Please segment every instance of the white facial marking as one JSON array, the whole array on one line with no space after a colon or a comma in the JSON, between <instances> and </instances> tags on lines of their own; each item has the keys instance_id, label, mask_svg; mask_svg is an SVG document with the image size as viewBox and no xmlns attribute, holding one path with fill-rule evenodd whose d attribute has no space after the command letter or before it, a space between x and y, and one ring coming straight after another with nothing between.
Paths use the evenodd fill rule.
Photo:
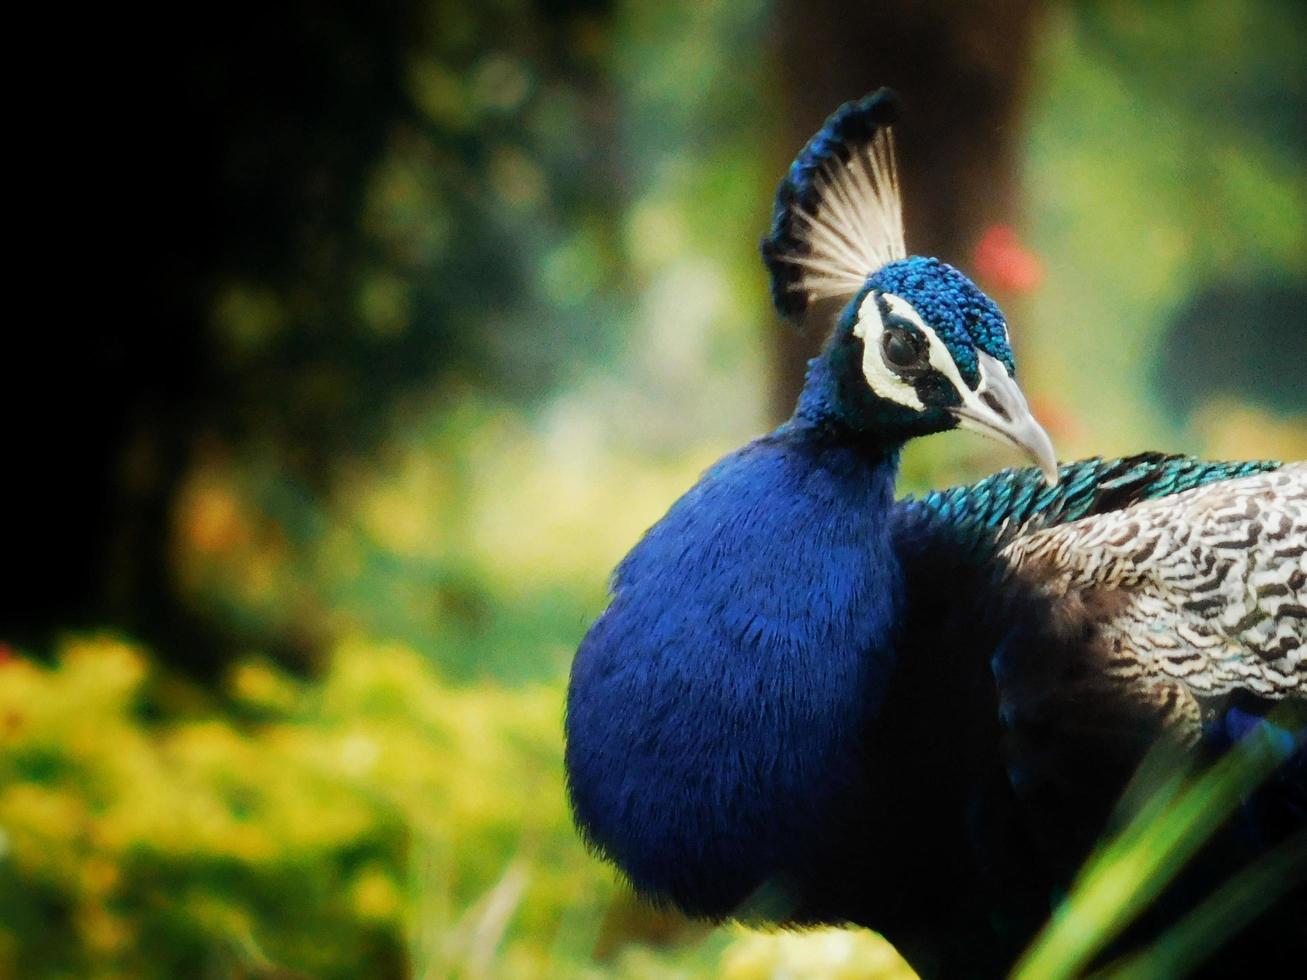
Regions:
<instances>
[{"instance_id":1,"label":"white facial marking","mask_svg":"<svg viewBox=\"0 0 1307 980\"><path fill-rule=\"evenodd\" d=\"M918 313L908 302L897 296L890 294L883 294L892 313L916 326L927 340L928 346L928 360L932 367L946 378L965 401L970 389L962 378L955 362L945 343L939 338L935 331L924 323Z\"/></svg>"},{"instance_id":2,"label":"white facial marking","mask_svg":"<svg viewBox=\"0 0 1307 980\"><path fill-rule=\"evenodd\" d=\"M881 350L881 336L885 329L874 295L870 292L859 309L859 318L853 332L864 341L863 371L869 385L877 395L918 411L925 407L918 396L913 385L902 378L884 362ZM926 325L916 311L907 301L895 295L886 293L881 295L893 315L914 325L926 340L930 365L950 382L964 401L976 395L965 383L947 347L931 327Z\"/></svg>"},{"instance_id":3,"label":"white facial marking","mask_svg":"<svg viewBox=\"0 0 1307 980\"><path fill-rule=\"evenodd\" d=\"M982 395L994 385L994 380L999 375L1011 385L1010 377L1005 365L981 351L977 351L980 379L976 389L972 389L962 378L957 365L947 347L932 328L925 324L918 313L907 301L895 295L886 293L881 295L893 316L909 322L919 330L926 341L929 365L953 386L964 406L978 410L983 407ZM880 343L885 328L874 294L868 293L859 310L859 317L853 332L864 341L863 371L869 385L877 395L915 410L923 410L924 406L912 385L903 379L884 362Z\"/></svg>"},{"instance_id":4,"label":"white facial marking","mask_svg":"<svg viewBox=\"0 0 1307 980\"><path fill-rule=\"evenodd\" d=\"M884 363L881 348L881 339L884 329L874 291L868 293L861 304L853 331L854 335L862 339L864 344L864 352L862 366L865 379L873 392L883 398L917 411L923 410L924 406L912 385L900 377ZM900 312L895 302L910 310L908 305L897 297L884 294L894 312ZM914 322L921 322L914 317Z\"/></svg>"}]
</instances>

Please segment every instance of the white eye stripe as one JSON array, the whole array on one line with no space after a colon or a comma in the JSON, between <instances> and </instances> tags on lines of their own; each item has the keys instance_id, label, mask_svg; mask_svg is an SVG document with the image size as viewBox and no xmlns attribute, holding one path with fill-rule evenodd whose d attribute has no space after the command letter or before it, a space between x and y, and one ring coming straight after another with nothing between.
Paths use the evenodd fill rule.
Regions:
<instances>
[{"instance_id":1,"label":"white eye stripe","mask_svg":"<svg viewBox=\"0 0 1307 980\"><path fill-rule=\"evenodd\" d=\"M885 328L874 291L869 291L860 306L853 333L863 340L864 348L862 364L863 374L871 390L880 397L917 411L924 410L924 405L912 385L901 378L885 364L881 349L881 340ZM899 298L888 294L882 294L894 315L903 316L903 308L911 312L911 307ZM914 313L906 318L919 325L920 321ZM929 340L933 332L924 330Z\"/></svg>"},{"instance_id":2,"label":"white eye stripe","mask_svg":"<svg viewBox=\"0 0 1307 980\"><path fill-rule=\"evenodd\" d=\"M881 346L885 325L875 292L869 292L860 306L853 333L864 341L863 374L871 390L878 396L917 411L925 408L913 385L902 378L885 363ZM979 405L982 394L990 387L987 372L1001 372L1003 376L1011 378L1004 364L978 350L981 378L975 390L965 382L955 361L947 346L932 328L926 325L917 312L907 301L893 294L883 293L878 296L894 318L904 320L919 330L927 343L928 361L933 369L953 386L963 405L975 408Z\"/></svg>"},{"instance_id":3,"label":"white eye stripe","mask_svg":"<svg viewBox=\"0 0 1307 980\"><path fill-rule=\"evenodd\" d=\"M934 330L925 324L917 312L908 302L897 296L890 294L882 294L892 313L916 326L922 333L928 343L928 360L932 367L946 378L961 395L965 396L971 389L962 378L956 363L947 346Z\"/></svg>"}]
</instances>

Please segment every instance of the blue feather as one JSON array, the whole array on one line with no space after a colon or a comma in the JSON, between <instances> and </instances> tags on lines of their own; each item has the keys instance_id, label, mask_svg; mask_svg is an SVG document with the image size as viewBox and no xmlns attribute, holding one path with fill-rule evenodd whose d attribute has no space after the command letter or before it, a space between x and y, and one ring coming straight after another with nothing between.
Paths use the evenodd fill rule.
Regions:
<instances>
[{"instance_id":1,"label":"blue feather","mask_svg":"<svg viewBox=\"0 0 1307 980\"><path fill-rule=\"evenodd\" d=\"M936 259L914 256L882 267L869 280L873 287L896 295L908 301L927 322L938 325L937 332L948 348L964 380L974 387L978 380L977 348L990 354L1007 367L1010 373L1015 373L1014 359L1007 338L1006 321L996 304L959 271Z\"/></svg>"},{"instance_id":2,"label":"blue feather","mask_svg":"<svg viewBox=\"0 0 1307 980\"><path fill-rule=\"evenodd\" d=\"M884 517L891 504L895 458L824 440L810 421L800 420L720 461L649 531L615 571L610 606L582 643L575 661L566 723L569 782L578 823L590 841L620 866L639 891L672 899L685 910L716 917L729 915L762 884L783 882L809 859L810 831L859 780L858 732L883 698L889 632L899 587Z\"/></svg>"}]
</instances>

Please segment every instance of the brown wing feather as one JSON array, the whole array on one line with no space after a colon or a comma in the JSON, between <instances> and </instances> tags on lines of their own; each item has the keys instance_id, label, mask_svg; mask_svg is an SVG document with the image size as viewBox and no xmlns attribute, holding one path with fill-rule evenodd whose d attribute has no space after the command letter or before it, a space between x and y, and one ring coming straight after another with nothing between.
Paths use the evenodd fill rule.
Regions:
<instances>
[{"instance_id":1,"label":"brown wing feather","mask_svg":"<svg viewBox=\"0 0 1307 980\"><path fill-rule=\"evenodd\" d=\"M1003 550L1004 555L1017 571L1039 578L1047 590L1068 597L1110 592L1119 597L1098 629L1111 652L1105 664L1109 675L1141 697L1168 702L1177 722L1195 731L1203 701L1243 689L1263 697L1307 699L1307 464L1294 464L1278 470L1209 485L1019 537Z\"/></svg>"}]
</instances>

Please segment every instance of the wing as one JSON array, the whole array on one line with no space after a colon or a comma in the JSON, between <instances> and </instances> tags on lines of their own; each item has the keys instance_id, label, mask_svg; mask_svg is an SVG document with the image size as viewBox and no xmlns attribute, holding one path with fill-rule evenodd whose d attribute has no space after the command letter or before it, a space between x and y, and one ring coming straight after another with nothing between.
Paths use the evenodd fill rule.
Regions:
<instances>
[{"instance_id":1,"label":"wing","mask_svg":"<svg viewBox=\"0 0 1307 980\"><path fill-rule=\"evenodd\" d=\"M1298 464L1235 479L1226 479L1052 527L1019 534L1001 552L1018 574L1037 579L1046 592L1105 611L1096 631L1106 648L1106 675L1142 697L1156 700L1196 739L1202 721L1209 719L1229 695L1242 691L1266 699L1307 699L1307 465Z\"/></svg>"},{"instance_id":2,"label":"wing","mask_svg":"<svg viewBox=\"0 0 1307 980\"><path fill-rule=\"evenodd\" d=\"M1055 613L1078 621L1084 640L1058 648L1043 640L999 648L994 660L1007 734L1006 766L1028 815L1040 827L1065 828L1087 811L1099 828L1122 816L1115 802L1154 743L1170 740L1193 752L1152 755L1154 767L1216 758L1253 731L1262 731L1283 754L1275 772L1242 799L1239 811L1186 865L1184 872L1158 899L1136 928L1160 931L1253 861L1307 829L1307 464L1293 464L1141 501L1058 525L1017 533L1002 546L1015 582L1024 582L1052 602ZM1301 886L1278 899L1211 970L1223 976L1265 947L1291 957L1285 929L1307 913L1307 886ZM1093 837L1048 837L1040 841L1045 852L1070 867Z\"/></svg>"},{"instance_id":3,"label":"wing","mask_svg":"<svg viewBox=\"0 0 1307 980\"><path fill-rule=\"evenodd\" d=\"M916 505L958 525L968 527L984 540L1006 540L1048 527L1122 509L1149 500L1170 496L1201 486L1275 470L1281 465L1272 461L1211 462L1180 455L1147 453L1118 459L1091 458L1061 465L1059 484L1050 488L1037 468L1006 469L978 483L927 493Z\"/></svg>"},{"instance_id":4,"label":"wing","mask_svg":"<svg viewBox=\"0 0 1307 980\"><path fill-rule=\"evenodd\" d=\"M919 760L935 729L958 733L927 767L935 779L949 785L969 778L971 810L991 817L976 824L974 849L995 872L994 901L1048 900L1043 884L1065 886L1111 821L1123 790L1155 745L1171 740L1217 754L1262 722L1269 705L1296 702L1298 719L1307 716L1303 631L1303 554L1307 546L1306 467L1263 463L1209 463L1182 457L1152 455L1113 460L1090 459L1062 467L1059 486L1047 488L1036 470L1003 472L980 483L905 501L895 510L894 543L906 578L904 624L898 646L908 722L920 716L911 757ZM1301 827L1307 810L1307 749L1301 749L1249 807L1252 847L1266 847L1268 828ZM1150 650L1197 630L1222 638L1222 647L1176 647L1147 661L1133 653L1140 635L1150 637ZM1284 735L1304 744L1299 720ZM1276 694L1279 702L1252 695L1255 686ZM1203 865L1219 877L1228 869L1220 862ZM989 782L982 776L989 764L999 771ZM1200 689L1199 675L1210 677L1209 693ZM983 727L986 710L995 730Z\"/></svg>"}]
</instances>

